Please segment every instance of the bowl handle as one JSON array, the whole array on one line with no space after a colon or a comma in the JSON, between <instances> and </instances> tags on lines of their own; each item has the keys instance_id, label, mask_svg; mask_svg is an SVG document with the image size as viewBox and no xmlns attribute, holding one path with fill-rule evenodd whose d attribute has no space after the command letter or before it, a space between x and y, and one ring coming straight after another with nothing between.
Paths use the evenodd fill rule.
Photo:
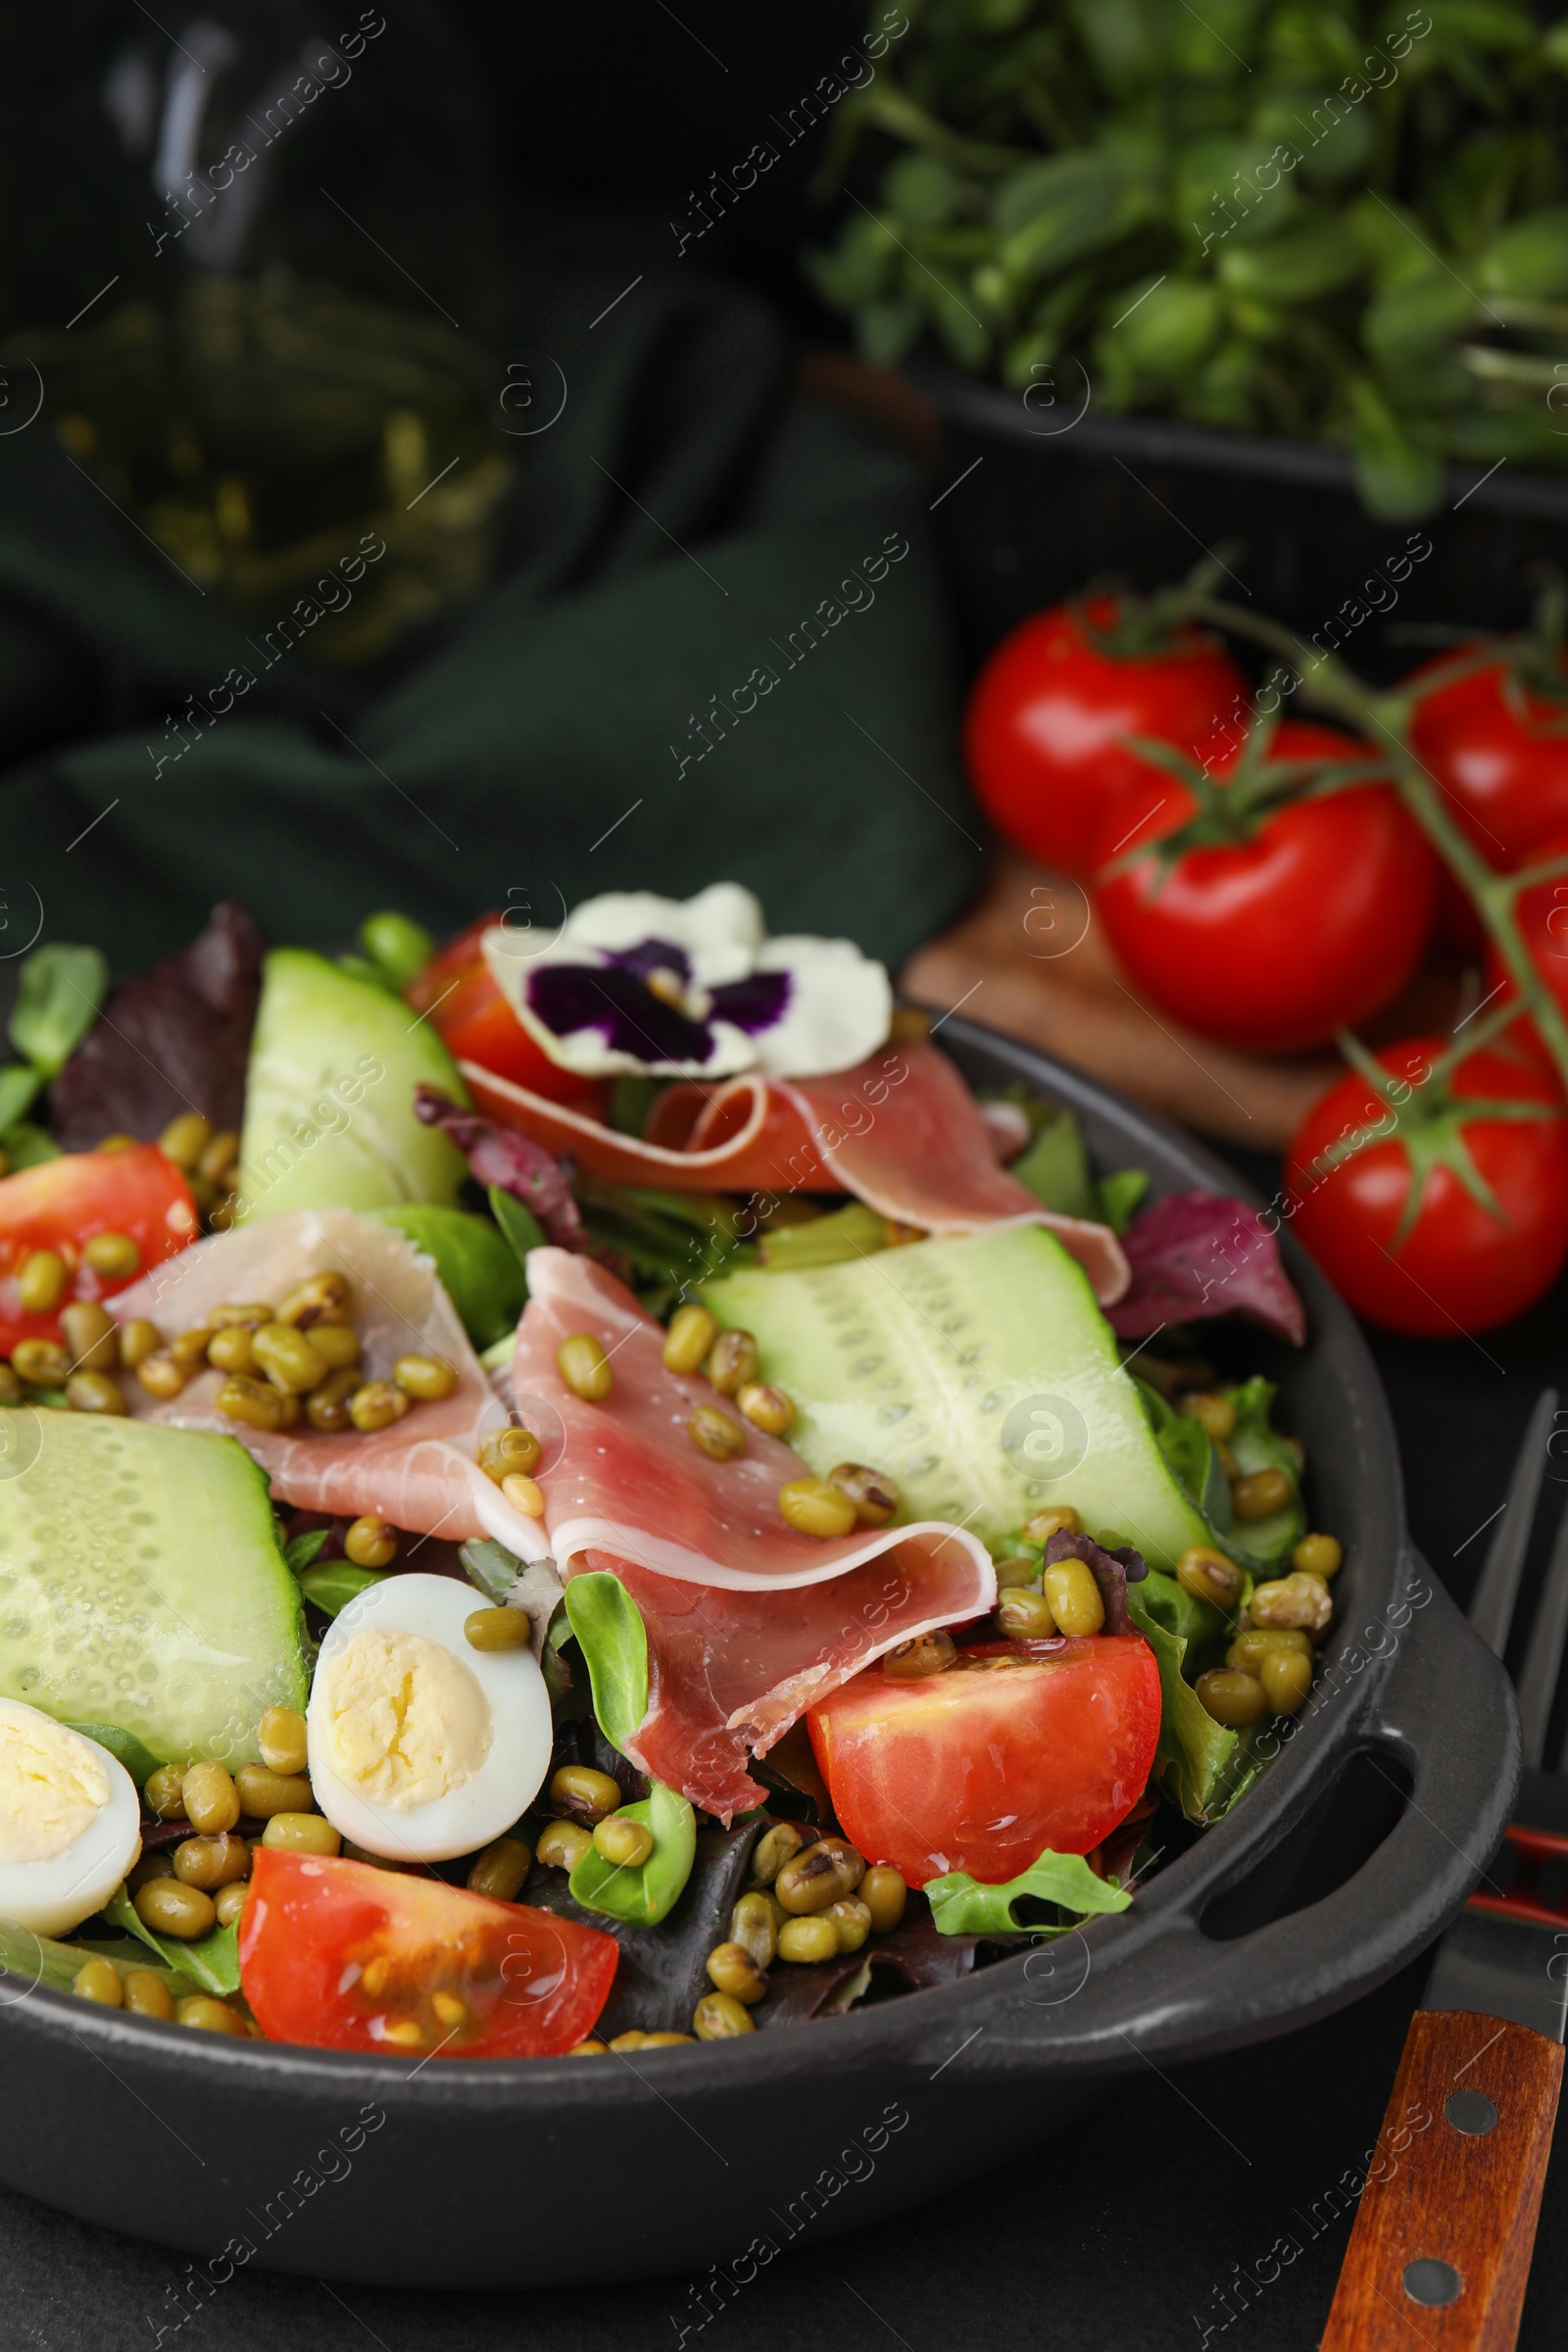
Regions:
<instances>
[{"instance_id":1,"label":"bowl handle","mask_svg":"<svg viewBox=\"0 0 1568 2352\"><path fill-rule=\"evenodd\" d=\"M1471 1630L1435 1577L1412 1554L1413 1588L1431 1593L1348 1701L1357 1710L1349 1731L1319 1760L1293 1753L1271 1769L1301 1767L1267 1848L1207 1854L1202 1839L1121 1916L1096 1922L986 1973L996 1994L953 2018L935 2060L948 2058L966 2032L974 2035L958 2066L1104 2070L1168 2055L1192 2059L1309 2024L1393 1976L1447 1924L1479 1880L1506 1829L1520 1771L1521 1743L1513 1693L1499 1662ZM1362 1753L1392 1757L1410 1775L1412 1790L1391 1833L1352 1876L1320 1900L1230 1940L1204 1936L1201 1916L1294 1830L1345 1763Z\"/></svg>"}]
</instances>

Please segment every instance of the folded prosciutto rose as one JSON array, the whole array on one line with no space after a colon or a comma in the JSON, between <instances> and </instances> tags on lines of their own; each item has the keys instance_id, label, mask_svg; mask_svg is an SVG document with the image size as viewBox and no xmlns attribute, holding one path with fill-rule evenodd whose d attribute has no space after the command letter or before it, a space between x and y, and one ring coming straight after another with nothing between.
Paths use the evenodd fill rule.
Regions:
<instances>
[{"instance_id":1,"label":"folded prosciutto rose","mask_svg":"<svg viewBox=\"0 0 1568 2352\"><path fill-rule=\"evenodd\" d=\"M940 1521L866 1530L827 1543L796 1532L779 1514L779 1488L808 1471L784 1443L748 1426L745 1451L733 1461L711 1459L686 1434L692 1412L716 1400L708 1381L671 1372L662 1362L663 1330L606 1270L580 1255L544 1248L528 1255L530 1298L518 1334L512 1376L518 1412L545 1444L538 1471L552 1551L564 1576L608 1569L621 1579L643 1615L649 1642L649 1710L625 1751L650 1774L724 1819L765 1797L747 1770L747 1748L762 1755L814 1700L902 1642L980 1614L995 1601L996 1576L987 1548L972 1535ZM583 1401L566 1387L555 1360L563 1339L590 1334L609 1357L615 1385L602 1402Z\"/></svg>"}]
</instances>

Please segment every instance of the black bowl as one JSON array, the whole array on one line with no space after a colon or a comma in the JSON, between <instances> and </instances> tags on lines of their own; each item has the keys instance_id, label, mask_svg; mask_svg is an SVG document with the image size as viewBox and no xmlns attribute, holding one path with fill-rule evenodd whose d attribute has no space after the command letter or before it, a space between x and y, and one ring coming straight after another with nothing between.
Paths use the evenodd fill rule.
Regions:
<instances>
[{"instance_id":1,"label":"black bowl","mask_svg":"<svg viewBox=\"0 0 1568 2352\"><path fill-rule=\"evenodd\" d=\"M1074 2118L1120 2072L1248 2045L1324 2016L1392 1976L1456 1913L1507 1822L1520 1763L1517 1720L1503 1674L1409 1546L1393 1431L1371 1360L1350 1316L1304 1258L1291 1250L1315 1336L1298 1355L1258 1339L1255 1356L1282 1381L1285 1421L1308 1446L1316 1516L1348 1540L1338 1617L1315 1700L1267 1773L1227 1818L1147 1880L1131 1911L946 1986L880 2003L831 2023L619 2058L423 2064L235 2041L125 2016L17 1982L0 1985L0 2179L83 2218L181 2248L193 2257L192 2305L242 2263L350 2281L472 2288L612 2279L716 2268L680 2325L697 2326L811 2221L817 2236L869 2223L1002 2161ZM1080 1112L1100 1165L1144 1164L1160 1191L1237 1188L1224 1168L1170 1128L1049 1057L954 1019L943 1042L974 1083L1030 1082Z\"/></svg>"}]
</instances>

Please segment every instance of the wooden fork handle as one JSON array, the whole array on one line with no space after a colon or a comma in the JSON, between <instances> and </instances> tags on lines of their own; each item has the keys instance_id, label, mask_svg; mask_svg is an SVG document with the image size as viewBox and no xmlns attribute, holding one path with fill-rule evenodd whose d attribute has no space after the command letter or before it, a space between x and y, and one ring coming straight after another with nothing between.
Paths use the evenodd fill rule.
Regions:
<instances>
[{"instance_id":1,"label":"wooden fork handle","mask_svg":"<svg viewBox=\"0 0 1568 2352\"><path fill-rule=\"evenodd\" d=\"M1521 2025L1467 2011L1416 2011L1376 2147L1367 2157L1367 2176L1320 2352L1416 2352L1423 2341L1435 2352L1510 2352L1516 2341L1564 2066L1563 2044Z\"/></svg>"}]
</instances>

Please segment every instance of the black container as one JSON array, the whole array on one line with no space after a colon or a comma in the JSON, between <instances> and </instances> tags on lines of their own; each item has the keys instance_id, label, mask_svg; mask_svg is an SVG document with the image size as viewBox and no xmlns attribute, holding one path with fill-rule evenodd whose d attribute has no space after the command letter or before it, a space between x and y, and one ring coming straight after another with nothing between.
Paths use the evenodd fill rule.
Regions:
<instances>
[{"instance_id":1,"label":"black container","mask_svg":"<svg viewBox=\"0 0 1568 2352\"><path fill-rule=\"evenodd\" d=\"M1011 394L921 358L905 373L939 409L944 430L934 514L955 587L955 603L975 661L1026 615L1108 573L1146 590L1180 579L1210 551L1230 566L1215 592L1247 609L1284 621L1382 680L1411 665L1419 652L1388 644L1387 626L1413 620L1507 629L1524 624L1541 582L1531 569L1545 561L1568 568L1568 483L1516 469L1454 467L1438 512L1418 522L1385 522L1367 514L1355 489L1348 454L1327 445L1265 438L1155 418L1096 415L1083 369L1066 361L1025 395Z\"/></svg>"},{"instance_id":2,"label":"black container","mask_svg":"<svg viewBox=\"0 0 1568 2352\"><path fill-rule=\"evenodd\" d=\"M343 2280L472 2288L718 2271L720 2304L808 2225L817 2237L868 2224L1003 2161L1070 2122L1120 2072L1253 2043L1329 2014L1394 1974L1455 1914L1508 1821L1520 1762L1517 1720L1504 1675L1408 1545L1394 1435L1373 1365L1350 1315L1292 1247L1314 1336L1298 1355L1259 1336L1252 1357L1282 1381L1284 1420L1308 1446L1315 1514L1348 1542L1316 1702L1266 1774L1227 1818L1143 1883L1131 1911L947 1986L885 2002L830 2023L616 2058L420 2063L256 2044L161 2025L16 1983L0 1983L0 2179L78 2216L186 2250L191 2310L241 2262ZM1236 1188L1226 1169L1168 1127L1048 1057L955 1019L943 1039L974 1083L1029 1082L1078 1109L1102 1166L1147 1165L1156 1191Z\"/></svg>"}]
</instances>

